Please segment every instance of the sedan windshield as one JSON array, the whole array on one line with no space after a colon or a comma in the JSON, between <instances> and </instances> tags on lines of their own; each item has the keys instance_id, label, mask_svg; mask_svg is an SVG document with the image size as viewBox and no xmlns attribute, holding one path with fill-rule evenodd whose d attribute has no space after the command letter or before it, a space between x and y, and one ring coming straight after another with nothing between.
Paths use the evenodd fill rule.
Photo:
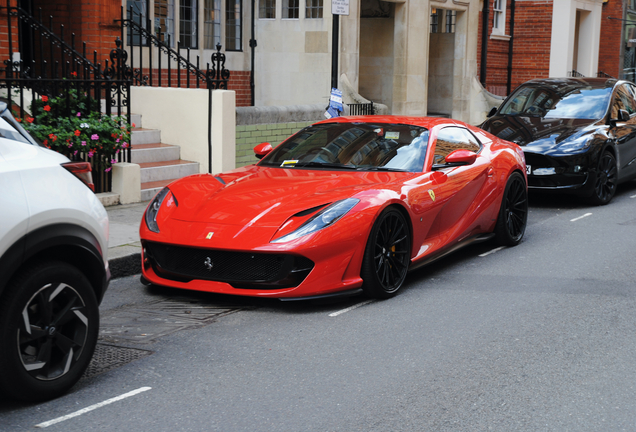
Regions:
<instances>
[{"instance_id":1,"label":"sedan windshield","mask_svg":"<svg viewBox=\"0 0 636 432\"><path fill-rule=\"evenodd\" d=\"M282 143L261 161L260 165L288 168L301 168L305 167L331 169L405 171L416 172L422 171L428 142L428 130L422 127L400 124L338 123L312 125L300 131Z\"/></svg>"},{"instance_id":2,"label":"sedan windshield","mask_svg":"<svg viewBox=\"0 0 636 432\"><path fill-rule=\"evenodd\" d=\"M497 114L504 115L520 115L535 116L547 118L592 119L600 119L606 112L612 91L611 87L602 88L582 87L569 87L555 88L544 86L535 86L530 85L519 88L505 103Z\"/></svg>"}]
</instances>

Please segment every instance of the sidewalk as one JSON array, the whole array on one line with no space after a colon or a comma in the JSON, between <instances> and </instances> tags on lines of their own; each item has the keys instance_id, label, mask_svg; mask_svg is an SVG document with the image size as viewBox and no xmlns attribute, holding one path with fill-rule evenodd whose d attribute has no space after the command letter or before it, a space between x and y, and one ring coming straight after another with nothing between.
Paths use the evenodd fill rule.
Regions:
<instances>
[{"instance_id":1,"label":"sidewalk","mask_svg":"<svg viewBox=\"0 0 636 432\"><path fill-rule=\"evenodd\" d=\"M139 226L148 202L139 203L124 205L117 205L105 207L108 214L110 226L108 256L112 279L141 273L141 246L139 236Z\"/></svg>"}]
</instances>

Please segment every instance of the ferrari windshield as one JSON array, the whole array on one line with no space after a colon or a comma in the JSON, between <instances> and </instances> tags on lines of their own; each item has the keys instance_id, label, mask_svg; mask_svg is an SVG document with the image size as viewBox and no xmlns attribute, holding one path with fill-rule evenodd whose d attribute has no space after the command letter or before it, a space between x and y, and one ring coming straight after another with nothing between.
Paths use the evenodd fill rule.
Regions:
<instances>
[{"instance_id":1,"label":"ferrari windshield","mask_svg":"<svg viewBox=\"0 0 636 432\"><path fill-rule=\"evenodd\" d=\"M499 111L499 115L524 115L548 118L591 119L599 119L604 115L607 109L612 90L611 86L603 88L566 86L561 87L540 85L536 86L528 85L516 90Z\"/></svg>"},{"instance_id":2,"label":"ferrari windshield","mask_svg":"<svg viewBox=\"0 0 636 432\"><path fill-rule=\"evenodd\" d=\"M428 130L422 127L400 124L372 123L325 123L311 126L300 131L282 143L261 161L260 165L286 168L339 169L404 171L417 172L422 171L428 142Z\"/></svg>"}]
</instances>

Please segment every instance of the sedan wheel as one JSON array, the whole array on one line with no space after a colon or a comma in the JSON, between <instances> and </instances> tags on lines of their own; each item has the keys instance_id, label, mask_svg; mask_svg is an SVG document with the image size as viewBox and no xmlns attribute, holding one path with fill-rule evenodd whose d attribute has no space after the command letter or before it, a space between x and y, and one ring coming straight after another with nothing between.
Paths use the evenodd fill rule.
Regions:
<instances>
[{"instance_id":1,"label":"sedan wheel","mask_svg":"<svg viewBox=\"0 0 636 432\"><path fill-rule=\"evenodd\" d=\"M97 341L99 322L99 311L95 296L89 283L81 272L66 263L58 262L30 268L13 281L3 296L0 311L0 391L11 397L30 401L45 400L61 395L77 382L90 362Z\"/></svg>"},{"instance_id":2,"label":"sedan wheel","mask_svg":"<svg viewBox=\"0 0 636 432\"><path fill-rule=\"evenodd\" d=\"M519 244L524 235L527 222L528 207L527 190L526 184L522 175L515 171L510 177L507 182L495 230L496 239L499 244L506 246L513 246Z\"/></svg>"},{"instance_id":3,"label":"sedan wheel","mask_svg":"<svg viewBox=\"0 0 636 432\"><path fill-rule=\"evenodd\" d=\"M595 205L604 205L609 203L615 194L617 185L617 167L616 160L610 152L604 152L599 162L598 168L598 172L595 187L592 195L590 198L590 202Z\"/></svg>"},{"instance_id":4,"label":"sedan wheel","mask_svg":"<svg viewBox=\"0 0 636 432\"><path fill-rule=\"evenodd\" d=\"M368 296L376 298L388 298L396 294L402 285L406 276L410 261L410 251L411 245L409 228L406 220L400 211L390 208L380 214L371 231L367 244L361 271L361 275L364 281L363 288Z\"/></svg>"}]
</instances>

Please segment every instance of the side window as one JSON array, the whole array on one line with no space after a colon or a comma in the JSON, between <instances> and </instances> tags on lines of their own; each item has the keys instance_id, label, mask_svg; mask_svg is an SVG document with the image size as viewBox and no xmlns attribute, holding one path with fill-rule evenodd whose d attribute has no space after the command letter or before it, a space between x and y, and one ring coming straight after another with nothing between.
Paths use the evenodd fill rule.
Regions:
<instances>
[{"instance_id":1,"label":"side window","mask_svg":"<svg viewBox=\"0 0 636 432\"><path fill-rule=\"evenodd\" d=\"M631 115L636 113L636 104L634 100L634 96L630 88L624 85L620 85L615 93L614 100L612 106L611 118L618 118L618 113L620 109L627 111Z\"/></svg>"},{"instance_id":2,"label":"side window","mask_svg":"<svg viewBox=\"0 0 636 432\"><path fill-rule=\"evenodd\" d=\"M481 150L481 145L475 136L464 128L456 127L447 127L438 132L435 148L433 164L444 164L446 156L453 151L460 149L468 150L477 153Z\"/></svg>"}]
</instances>

